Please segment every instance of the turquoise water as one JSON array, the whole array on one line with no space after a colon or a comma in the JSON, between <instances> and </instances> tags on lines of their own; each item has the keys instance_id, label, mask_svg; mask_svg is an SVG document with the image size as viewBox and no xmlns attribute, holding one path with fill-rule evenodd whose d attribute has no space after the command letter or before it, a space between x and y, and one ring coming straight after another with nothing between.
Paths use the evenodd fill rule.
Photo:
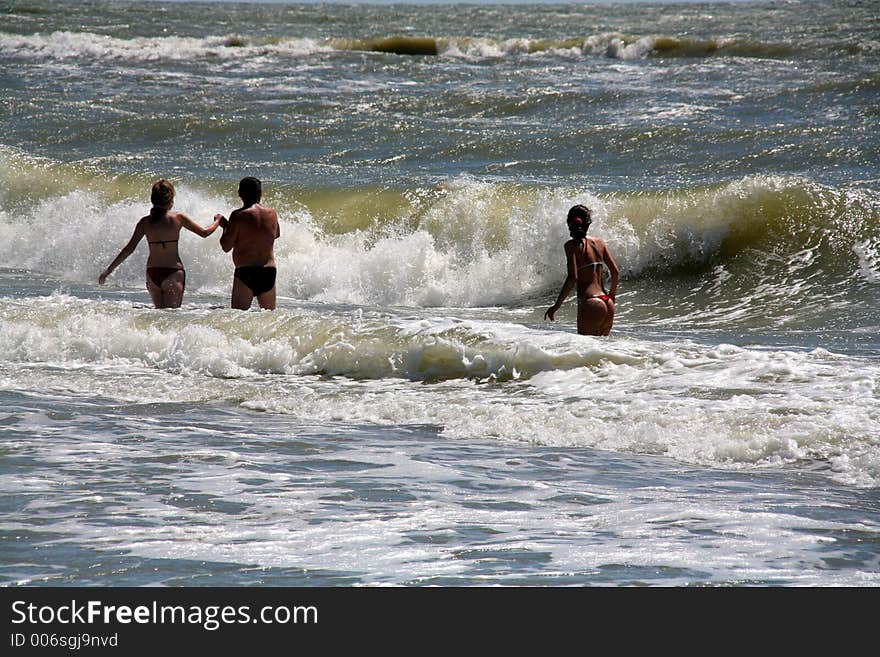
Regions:
<instances>
[{"instance_id":1,"label":"turquoise water","mask_svg":"<svg viewBox=\"0 0 880 657\"><path fill-rule=\"evenodd\" d=\"M7 585L702 585L869 586L877 584L880 462L880 198L878 194L878 11L872 2L472 6L73 2L36 1L7 5L0 35L0 122L0 581ZM182 309L156 312L145 291L143 246L100 287L96 281L147 209L150 183L169 176L178 189L175 205L201 223L234 207L237 180L258 175L280 217L278 309L272 313L230 311L231 260L212 239L180 238L188 285ZM576 336L571 302L552 324L542 321L564 278L565 211L575 203L588 203L622 273L617 322L608 339Z\"/></svg>"}]
</instances>

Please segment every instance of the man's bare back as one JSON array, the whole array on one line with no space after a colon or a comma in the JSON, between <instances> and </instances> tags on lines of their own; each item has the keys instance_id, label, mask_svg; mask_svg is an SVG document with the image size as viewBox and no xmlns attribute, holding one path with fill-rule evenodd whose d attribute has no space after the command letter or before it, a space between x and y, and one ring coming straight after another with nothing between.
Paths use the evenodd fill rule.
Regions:
<instances>
[{"instance_id":1,"label":"man's bare back","mask_svg":"<svg viewBox=\"0 0 880 657\"><path fill-rule=\"evenodd\" d=\"M256 203L248 207L243 207L232 212L228 220L220 223L224 228L220 243L224 251L232 250L233 263L236 267L245 266L275 266L273 243L281 235L276 212L272 209Z\"/></svg>"}]
</instances>

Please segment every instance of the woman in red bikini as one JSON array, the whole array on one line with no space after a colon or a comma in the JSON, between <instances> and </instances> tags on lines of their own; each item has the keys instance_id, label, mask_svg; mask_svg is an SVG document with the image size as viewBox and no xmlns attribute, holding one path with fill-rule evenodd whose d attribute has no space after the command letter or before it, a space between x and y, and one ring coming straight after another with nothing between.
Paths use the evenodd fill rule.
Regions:
<instances>
[{"instance_id":1,"label":"woman in red bikini","mask_svg":"<svg viewBox=\"0 0 880 657\"><path fill-rule=\"evenodd\" d=\"M142 238L146 235L149 247L149 254L146 266L146 286L156 308L176 308L181 306L185 284L185 271L178 252L178 241L181 228L185 228L203 238L212 234L219 227L219 219L203 229L182 212L171 212L175 191L171 182L163 179L154 184L151 191L152 207L149 214L138 221L131 238L108 267L100 274L98 282L103 285L111 272L133 252Z\"/></svg>"},{"instance_id":2,"label":"woman in red bikini","mask_svg":"<svg viewBox=\"0 0 880 657\"><path fill-rule=\"evenodd\" d=\"M564 245L567 263L567 276L555 304L545 312L544 318L553 321L555 315L575 285L577 291L578 311L577 328L580 335L609 335L614 318L616 294L619 274L618 268L604 241L598 238L588 238L586 234L591 221L591 214L588 208L582 205L576 205L569 210L567 217L568 228L572 238ZM602 280L603 270L606 266L611 277L610 290L606 291Z\"/></svg>"}]
</instances>

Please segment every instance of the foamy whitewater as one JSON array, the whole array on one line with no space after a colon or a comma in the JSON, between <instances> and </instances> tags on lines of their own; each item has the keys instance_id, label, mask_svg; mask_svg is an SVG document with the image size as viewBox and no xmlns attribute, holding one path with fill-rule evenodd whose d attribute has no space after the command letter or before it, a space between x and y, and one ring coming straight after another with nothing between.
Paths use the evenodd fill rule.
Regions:
<instances>
[{"instance_id":1,"label":"foamy whitewater","mask_svg":"<svg viewBox=\"0 0 880 657\"><path fill-rule=\"evenodd\" d=\"M875 2L840 2L620 5L413 6L186 3L34 0L7 3L0 33L0 119L0 583L7 585L329 585L874 586L880 583L880 137L880 21ZM156 311L144 288L145 244L100 287L96 280L149 208L149 185L165 176L177 185L176 207L203 225L236 207L237 180L256 174L281 221L276 312L229 310L232 263L213 237L180 236L188 283L182 309ZM572 299L551 324L542 319L564 280L565 212L578 202L594 209L592 233L606 240L622 271L617 316L609 338L577 336Z\"/></svg>"}]
</instances>

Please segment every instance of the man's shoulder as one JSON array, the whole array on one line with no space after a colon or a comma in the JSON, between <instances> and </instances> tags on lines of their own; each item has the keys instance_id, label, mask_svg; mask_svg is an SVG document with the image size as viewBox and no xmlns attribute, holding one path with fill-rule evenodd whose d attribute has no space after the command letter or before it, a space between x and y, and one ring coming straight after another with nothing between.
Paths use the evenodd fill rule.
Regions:
<instances>
[{"instance_id":1,"label":"man's shoulder","mask_svg":"<svg viewBox=\"0 0 880 657\"><path fill-rule=\"evenodd\" d=\"M275 210L269 207L256 204L248 207L237 208L230 213L230 220L234 217L253 217L253 218L270 215L275 216Z\"/></svg>"},{"instance_id":2,"label":"man's shoulder","mask_svg":"<svg viewBox=\"0 0 880 657\"><path fill-rule=\"evenodd\" d=\"M277 214L273 208L261 205L255 214L255 222L263 229L273 229L278 223Z\"/></svg>"},{"instance_id":3,"label":"man's shoulder","mask_svg":"<svg viewBox=\"0 0 880 657\"><path fill-rule=\"evenodd\" d=\"M246 208L239 208L232 211L229 217L229 221L244 226L253 223L255 218L252 207Z\"/></svg>"},{"instance_id":4,"label":"man's shoulder","mask_svg":"<svg viewBox=\"0 0 880 657\"><path fill-rule=\"evenodd\" d=\"M255 207L260 215L267 218L277 218L276 211L271 207L263 205L259 205Z\"/></svg>"}]
</instances>

